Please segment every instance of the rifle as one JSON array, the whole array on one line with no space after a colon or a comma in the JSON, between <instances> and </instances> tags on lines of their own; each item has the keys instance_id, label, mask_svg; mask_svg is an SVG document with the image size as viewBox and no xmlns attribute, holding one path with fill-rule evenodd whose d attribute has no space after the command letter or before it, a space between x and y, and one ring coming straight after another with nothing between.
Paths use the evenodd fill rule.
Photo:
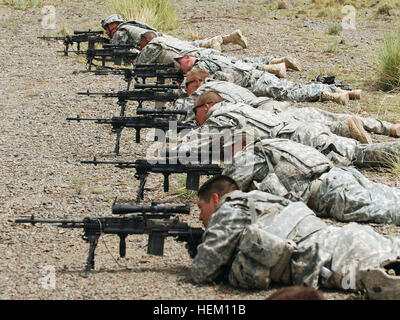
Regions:
<instances>
[{"instance_id":1,"label":"rifle","mask_svg":"<svg viewBox=\"0 0 400 320\"><path fill-rule=\"evenodd\" d=\"M138 109L143 109L142 105L144 101L151 101L172 102L179 98L179 95L171 91L161 92L155 90L149 89L144 89L142 90L127 91L109 92L89 92L89 90L86 92L78 92L77 95L85 95L89 96L100 95L107 98L118 98L118 104L121 108L120 112L120 116L124 116L125 112L126 106L127 101L132 100L138 102Z\"/></svg>"},{"instance_id":2,"label":"rifle","mask_svg":"<svg viewBox=\"0 0 400 320\"><path fill-rule=\"evenodd\" d=\"M98 70L92 71L97 75L107 75L111 74L116 75L123 75L124 79L127 83L127 90L129 90L131 81L135 79L135 82L139 83L139 77L142 81L142 84L145 84L147 78L156 78L156 84L164 84L166 79L172 79L176 81L183 81L184 77L183 73L179 71L177 72L174 70L167 70L173 68L174 68L174 63L164 64L155 63L143 64L136 63L133 69L112 69Z\"/></svg>"},{"instance_id":3,"label":"rifle","mask_svg":"<svg viewBox=\"0 0 400 320\"><path fill-rule=\"evenodd\" d=\"M135 139L136 143L140 143L140 130L146 128L154 128L166 131L170 129L175 129L179 132L185 129L193 129L196 127L187 123L178 123L175 121L169 121L164 118L176 114L186 114L186 111L174 110L164 110L138 109L142 114L146 114L146 116L129 117L95 118L82 118L78 116L74 118L70 117L65 119L68 121L93 121L99 124L110 124L112 127L112 132L117 133L114 152L118 155L120 147L120 140L123 128L134 128L136 131L136 137Z\"/></svg>"},{"instance_id":4,"label":"rifle","mask_svg":"<svg viewBox=\"0 0 400 320\"><path fill-rule=\"evenodd\" d=\"M30 223L33 225L40 223L56 224L59 228L74 229L81 228L83 231L82 239L89 243L89 252L85 269L85 275L89 276L91 270L94 269L94 259L95 251L99 238L101 234L115 234L120 237L119 252L120 257L124 258L126 254L126 236L133 234L149 234L148 241L147 254L163 256L164 240L167 237L174 237L176 241L185 242L191 257L194 257L197 251L197 247L201 242L203 231L201 228L192 228L186 223L182 222L176 217L170 220L171 217L178 213L188 214L190 209L188 206L180 207L161 207L153 202L151 206L143 206L113 205L113 214L143 213L128 216L118 217L87 217L82 220L36 220L33 214L29 219L16 219L14 223ZM145 212L151 212L151 215L146 214Z\"/></svg>"},{"instance_id":5,"label":"rifle","mask_svg":"<svg viewBox=\"0 0 400 320\"><path fill-rule=\"evenodd\" d=\"M90 48L90 45L86 51L77 50L75 51L68 51L78 54L85 54L87 62L87 70L90 71L92 66L98 67L93 62L93 60L101 61L101 67L104 68L106 67L106 62L112 62L117 65L121 65L122 59L134 59L138 56L139 52L134 45L122 45L104 44L102 49L95 49L94 46ZM134 48L134 51L130 50Z\"/></svg>"},{"instance_id":6,"label":"rifle","mask_svg":"<svg viewBox=\"0 0 400 320\"><path fill-rule=\"evenodd\" d=\"M94 47L94 43L109 43L109 39L99 35L103 35L103 31L93 31L89 29L88 31L73 31L73 35L59 36L46 36L38 37L39 39L52 40L62 40L65 47L63 51L64 55L68 57L69 50L68 52L69 46L73 46L74 43L77 43L77 50L80 51L80 44L84 42L88 42L88 47Z\"/></svg>"},{"instance_id":7,"label":"rifle","mask_svg":"<svg viewBox=\"0 0 400 320\"><path fill-rule=\"evenodd\" d=\"M102 164L114 165L118 168L124 169L129 168L134 168L136 171L135 178L140 181L136 201L139 203L144 196L144 187L146 179L150 172L153 173L161 173L164 177L163 187L165 192L169 192L169 176L174 173L187 173L186 184L186 189L191 190L198 190L199 186L199 180L201 175L218 175L222 173L222 168L215 164L183 164L179 162L179 158L168 158L168 163L156 163L157 159L151 163L147 160L143 159L139 159L135 161L98 161L94 156L94 160L81 161L82 164L94 164L95 166Z\"/></svg>"}]
</instances>

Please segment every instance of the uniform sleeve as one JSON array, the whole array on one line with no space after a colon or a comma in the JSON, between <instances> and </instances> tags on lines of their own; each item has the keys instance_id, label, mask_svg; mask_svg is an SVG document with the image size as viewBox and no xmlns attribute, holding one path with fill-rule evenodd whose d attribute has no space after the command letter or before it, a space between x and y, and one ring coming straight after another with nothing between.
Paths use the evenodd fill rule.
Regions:
<instances>
[{"instance_id":1,"label":"uniform sleeve","mask_svg":"<svg viewBox=\"0 0 400 320\"><path fill-rule=\"evenodd\" d=\"M246 148L235 155L232 162L225 167L222 174L231 177L239 186L240 190L246 191L250 188L252 181L261 181L267 176L269 172L269 168L266 162L264 157L254 152L254 149L250 149Z\"/></svg>"},{"instance_id":2,"label":"uniform sleeve","mask_svg":"<svg viewBox=\"0 0 400 320\"><path fill-rule=\"evenodd\" d=\"M223 116L219 116L216 118L208 119L203 125L195 129L193 129L188 132L182 131L179 137L178 145L181 151L187 150L186 151L190 150L198 152L206 152L210 151L219 152L219 151L223 152L222 138L224 137L224 132L228 137L231 135L230 131L224 131L235 127L236 123L229 118ZM219 140L215 139L220 135L220 139L218 147L215 143Z\"/></svg>"},{"instance_id":3,"label":"uniform sleeve","mask_svg":"<svg viewBox=\"0 0 400 320\"><path fill-rule=\"evenodd\" d=\"M159 57L162 52L162 50L161 46L156 45L152 44L148 44L141 52L137 58L135 63L156 63Z\"/></svg>"},{"instance_id":4,"label":"uniform sleeve","mask_svg":"<svg viewBox=\"0 0 400 320\"><path fill-rule=\"evenodd\" d=\"M193 260L191 273L193 280L197 283L211 282L217 278L228 264L231 262L237 246L239 242L240 236L246 225L250 224L250 219L247 208L242 205L222 205L213 215L209 220L209 224L204 234L202 243L197 247L197 254Z\"/></svg>"},{"instance_id":5,"label":"uniform sleeve","mask_svg":"<svg viewBox=\"0 0 400 320\"><path fill-rule=\"evenodd\" d=\"M128 44L129 37L127 32L124 30L120 30L116 32L112 38L111 43L112 44L117 45L121 45Z\"/></svg>"}]
</instances>

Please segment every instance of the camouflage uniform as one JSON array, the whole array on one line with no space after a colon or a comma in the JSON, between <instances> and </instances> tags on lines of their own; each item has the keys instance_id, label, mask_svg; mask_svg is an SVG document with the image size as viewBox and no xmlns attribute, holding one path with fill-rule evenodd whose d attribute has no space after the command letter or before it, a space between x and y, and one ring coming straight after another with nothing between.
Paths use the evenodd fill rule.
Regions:
<instances>
[{"instance_id":1,"label":"camouflage uniform","mask_svg":"<svg viewBox=\"0 0 400 320\"><path fill-rule=\"evenodd\" d=\"M217 79L233 82L248 89L257 96L265 96L273 98L277 100L287 100L301 102L307 101L311 102L320 101L322 93L325 91L336 92L336 87L331 85L319 84L309 84L305 85L279 78L272 74L264 71L258 70L255 65L243 61L233 57L217 55L212 52L201 52L201 55L193 55L198 58L192 69L202 69L206 70Z\"/></svg>"},{"instance_id":2,"label":"camouflage uniform","mask_svg":"<svg viewBox=\"0 0 400 320\"><path fill-rule=\"evenodd\" d=\"M244 103L256 108L274 113L291 122L295 121L306 122L318 122L325 125L335 134L344 137L351 138L348 122L348 120L354 116L347 114L342 114L334 113L320 109L311 107L303 107L301 108L294 106L289 102L277 101L267 97L257 97L249 90L233 83L225 81L216 80L212 78L207 78L199 88L190 96L176 100L173 108L179 110L184 110L188 112L186 119L191 121L194 117L193 109L195 99L206 91L216 91L225 101L235 103ZM392 123L379 120L372 118L366 118L358 117L367 131L383 135L389 135L390 129Z\"/></svg>"},{"instance_id":3,"label":"camouflage uniform","mask_svg":"<svg viewBox=\"0 0 400 320\"><path fill-rule=\"evenodd\" d=\"M118 25L118 29L113 36L111 40L111 44L120 44L118 45L127 44L133 44L139 47L139 43L142 35L149 31L153 31L157 33L156 29L142 22L134 20L130 20L125 22Z\"/></svg>"},{"instance_id":4,"label":"camouflage uniform","mask_svg":"<svg viewBox=\"0 0 400 320\"><path fill-rule=\"evenodd\" d=\"M355 169L351 167L334 167L330 160L315 149L286 139L264 139L256 141L235 155L232 162L225 167L223 173L234 179L244 192L253 188L278 195L294 201L300 200L307 204L316 212L318 216L335 218L341 221L351 222L358 221L400 225L400 190L383 184L371 182Z\"/></svg>"},{"instance_id":5,"label":"camouflage uniform","mask_svg":"<svg viewBox=\"0 0 400 320\"><path fill-rule=\"evenodd\" d=\"M292 140L302 144L314 147L336 163L347 165L353 162L358 166L365 166L382 165L390 155L395 156L400 153L400 142L384 142L376 144L364 145L353 139L339 136L332 133L328 127L318 122L305 121L301 122L294 119L292 115L287 116L284 113L276 115L265 110L255 109L249 105L238 103L231 103L224 101L216 104L208 111L206 121L202 127L191 133L191 135L199 135L199 139L206 139L206 144L208 140L207 135L210 130L211 137L217 133L227 129L231 130L244 129L255 129L258 136L270 138L283 138ZM196 144L203 146L204 142L198 143L195 138L188 136L183 142L190 140L192 149Z\"/></svg>"},{"instance_id":6,"label":"camouflage uniform","mask_svg":"<svg viewBox=\"0 0 400 320\"><path fill-rule=\"evenodd\" d=\"M197 47L187 41L181 40L167 35L163 35L155 38L148 44L144 47L139 55L136 60L137 63L171 63L171 62L175 63L176 69L179 70L179 65L175 59L181 56L182 52L187 51L198 51L203 49L198 47Z\"/></svg>"},{"instance_id":7,"label":"camouflage uniform","mask_svg":"<svg viewBox=\"0 0 400 320\"><path fill-rule=\"evenodd\" d=\"M199 41L192 42L178 39L168 35L163 35L155 38L142 50L136 61L139 63L152 63L156 62L161 63L175 63L177 71L179 69L179 65L176 61L176 59L187 55L198 57L206 57L211 56L222 57L229 60L241 61L244 65L243 61L228 55L226 55L215 49L199 47ZM254 57L245 59L249 62L245 64L255 69L260 67L267 62L273 59L270 57ZM220 79L224 80L226 79L222 78Z\"/></svg>"},{"instance_id":8,"label":"camouflage uniform","mask_svg":"<svg viewBox=\"0 0 400 320\"><path fill-rule=\"evenodd\" d=\"M354 116L349 114L344 114L334 113L320 109L311 107L305 107L299 108L290 104L289 102L281 102L271 101L271 102L260 107L263 109L281 115L285 118L300 121L320 122L328 126L333 133L345 137L350 137L349 127L347 121ZM367 131L382 135L389 135L392 123L383 121L373 118L368 118L358 117Z\"/></svg>"},{"instance_id":9,"label":"camouflage uniform","mask_svg":"<svg viewBox=\"0 0 400 320\"><path fill-rule=\"evenodd\" d=\"M183 110L187 111L186 120L190 120L194 119L194 115L193 110L195 100L203 93L209 91L214 91L218 93L224 100L233 103L243 103L248 104L254 107L257 107L271 100L270 98L266 97L257 97L247 89L230 82L211 79L210 77L203 82L199 88L188 97L184 98L177 99L174 103L174 109L179 110Z\"/></svg>"},{"instance_id":10,"label":"camouflage uniform","mask_svg":"<svg viewBox=\"0 0 400 320\"><path fill-rule=\"evenodd\" d=\"M248 193L237 191L231 192L222 198L216 210L209 220L202 242L197 249L197 254L193 261L191 273L194 281L198 283L212 281L223 275L234 287L267 289L271 282L307 286L316 288L321 287L355 290L366 289L367 295L374 298L395 299L400 294L399 277L386 275L385 282L372 286L368 274L371 269L378 269L385 274L384 263L393 260L398 269L400 262L396 260L400 254L400 238L389 238L378 234L370 227L352 223L342 227L329 226L316 216L304 203L291 201L268 193L256 190ZM377 288L381 290L382 295L376 295ZM350 283L345 280L349 277Z\"/></svg>"}]
</instances>

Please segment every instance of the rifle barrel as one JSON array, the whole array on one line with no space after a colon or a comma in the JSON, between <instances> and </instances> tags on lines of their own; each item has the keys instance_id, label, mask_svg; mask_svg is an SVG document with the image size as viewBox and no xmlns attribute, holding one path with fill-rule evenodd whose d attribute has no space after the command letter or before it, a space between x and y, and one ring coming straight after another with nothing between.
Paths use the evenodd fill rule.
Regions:
<instances>
[{"instance_id":1,"label":"rifle barrel","mask_svg":"<svg viewBox=\"0 0 400 320\"><path fill-rule=\"evenodd\" d=\"M73 31L73 34L78 35L86 34L95 35L100 35L104 33L102 30L94 31L93 31L89 29L90 30L84 31L77 30Z\"/></svg>"}]
</instances>

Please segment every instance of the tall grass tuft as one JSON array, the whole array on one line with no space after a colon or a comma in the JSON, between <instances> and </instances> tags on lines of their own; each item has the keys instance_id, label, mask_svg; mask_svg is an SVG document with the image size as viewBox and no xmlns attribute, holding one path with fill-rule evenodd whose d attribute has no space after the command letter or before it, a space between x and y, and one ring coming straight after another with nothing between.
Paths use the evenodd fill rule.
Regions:
<instances>
[{"instance_id":1,"label":"tall grass tuft","mask_svg":"<svg viewBox=\"0 0 400 320\"><path fill-rule=\"evenodd\" d=\"M327 34L332 35L339 35L342 31L343 29L341 25L339 24L335 24L331 25L328 29Z\"/></svg>"},{"instance_id":2,"label":"tall grass tuft","mask_svg":"<svg viewBox=\"0 0 400 320\"><path fill-rule=\"evenodd\" d=\"M122 15L125 20L138 20L146 23L154 27L160 31L164 31L173 30L177 28L179 24L176 14L176 9L171 0L110 0L108 3L108 10L110 14L115 13Z\"/></svg>"},{"instance_id":3,"label":"tall grass tuft","mask_svg":"<svg viewBox=\"0 0 400 320\"><path fill-rule=\"evenodd\" d=\"M379 51L379 56L378 84L379 88L385 91L400 90L400 30L395 34L389 34L384 37L383 44Z\"/></svg>"},{"instance_id":4,"label":"tall grass tuft","mask_svg":"<svg viewBox=\"0 0 400 320\"><path fill-rule=\"evenodd\" d=\"M392 173L398 177L399 175L400 177L400 157L399 155L395 155L389 154L385 156L384 156L382 160L384 161L382 163L391 169Z\"/></svg>"},{"instance_id":5,"label":"tall grass tuft","mask_svg":"<svg viewBox=\"0 0 400 320\"><path fill-rule=\"evenodd\" d=\"M3 0L2 3L3 4L9 6L14 9L17 10L25 10L31 8L42 7L43 5L43 3L41 1L37 0Z\"/></svg>"}]
</instances>

